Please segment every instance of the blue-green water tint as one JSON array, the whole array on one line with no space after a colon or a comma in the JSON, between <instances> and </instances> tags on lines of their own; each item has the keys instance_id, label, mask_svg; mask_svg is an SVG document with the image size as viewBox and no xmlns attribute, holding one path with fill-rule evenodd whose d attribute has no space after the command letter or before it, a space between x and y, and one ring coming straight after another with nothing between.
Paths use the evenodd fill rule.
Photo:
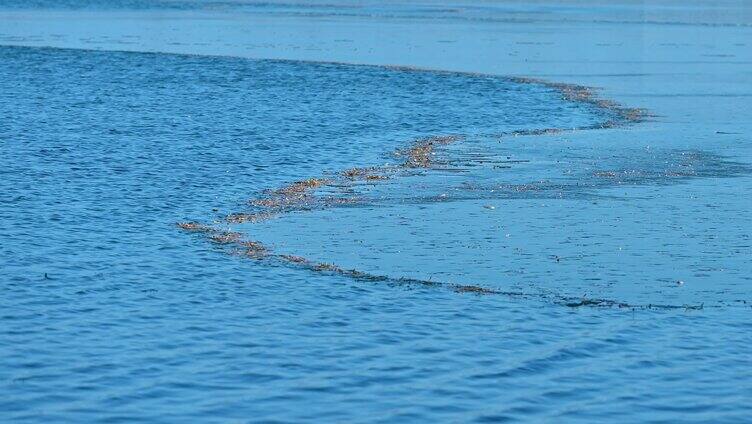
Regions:
<instances>
[{"instance_id":1,"label":"blue-green water tint","mask_svg":"<svg viewBox=\"0 0 752 424\"><path fill-rule=\"evenodd\" d=\"M2 417L33 422L113 420L174 421L190 419L315 421L430 420L483 421L527 417L671 419L678 410L692 412L699 421L748 416L750 323L744 288L750 278L746 229L731 225L723 231L702 217L748 215L731 192L716 191L721 202L687 202L683 213L674 201L686 190L712 190L710 180L745 185L746 165L713 154L685 149L649 150L636 139L634 146L604 152L592 133L545 138L525 143L488 136L525 129L586 127L611 118L608 111L563 100L554 89L491 77L354 66L166 55L0 47L0 220L3 290L0 318L0 377ZM440 289L357 282L341 277L229 256L202 239L178 232L174 222L190 219L208 221L247 207L246 200L297 179L327 175L349 167L400 163L390 153L420 136L468 134L467 140L440 150L442 170L418 170L380 184L354 187L368 201L356 207L295 213L242 230L276 249L397 277L409 276L564 294L630 295L633 302L683 304L674 280L728 283L719 289L704 285L714 307L698 311L573 309L543 300L460 294ZM670 249L706 266L681 276L664 256L650 263L639 257ZM700 246L665 246L666 238L686 234ZM619 245L610 250L616 220L631 220L619 232ZM610 291L615 281L635 283L627 293ZM638 255L618 256L618 246Z\"/></svg>"}]
</instances>

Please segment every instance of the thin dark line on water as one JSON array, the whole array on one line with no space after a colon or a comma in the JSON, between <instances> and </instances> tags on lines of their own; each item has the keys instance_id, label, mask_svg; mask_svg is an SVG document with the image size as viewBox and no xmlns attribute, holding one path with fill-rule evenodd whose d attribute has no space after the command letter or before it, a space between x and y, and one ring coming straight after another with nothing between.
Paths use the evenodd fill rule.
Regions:
<instances>
[{"instance_id":1,"label":"thin dark line on water","mask_svg":"<svg viewBox=\"0 0 752 424\"><path fill-rule=\"evenodd\" d=\"M442 288L458 293L465 293L479 295L495 295L515 299L538 300L570 308L588 307L593 308L609 308L639 310L702 310L707 307L703 304L698 305L646 304L635 304L602 298L565 296L554 293L514 291L483 287L478 285L453 283L408 277L394 277L369 273L354 269L347 269L331 263L317 262L298 256L274 253L260 242L244 240L241 233L221 230L214 227L196 223L178 223L178 227L189 232L201 234L228 254L251 259L271 265L280 265L328 275L344 277L358 282L373 283L382 283L394 286L413 286L431 288ZM710 308L718 308L721 306L710 306Z\"/></svg>"}]
</instances>

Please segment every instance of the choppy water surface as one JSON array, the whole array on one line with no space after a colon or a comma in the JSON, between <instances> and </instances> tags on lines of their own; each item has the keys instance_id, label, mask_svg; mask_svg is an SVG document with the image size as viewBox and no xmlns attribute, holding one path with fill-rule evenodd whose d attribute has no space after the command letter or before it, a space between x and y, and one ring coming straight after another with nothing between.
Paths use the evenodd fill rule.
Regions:
<instances>
[{"instance_id":1,"label":"choppy water surface","mask_svg":"<svg viewBox=\"0 0 752 424\"><path fill-rule=\"evenodd\" d=\"M616 119L615 111L565 99L552 87L487 76L356 66L170 55L1 47L0 56L0 228L4 294L0 299L1 416L28 421L239 419L297 421L448 420L483 421L525 417L671 419L680 410L699 420L742 419L749 415L750 373L750 212L737 187L750 187L748 161L721 154L708 145L656 146L641 142L638 130L631 146L608 144L608 128L529 137L513 134L551 128L589 128ZM177 229L176 222L193 220L236 232L277 252L389 278L377 281L275 261L227 254L226 247ZM270 191L308 177L327 180L306 202L282 209L269 220L238 224L224 221L227 214L264 212L248 200L266 198ZM404 167L405 150L418 138L462 134L462 140L436 147L425 166ZM560 299L609 299L639 308L571 307ZM443 284L471 284L520 296L457 293ZM368 171L388 179L349 179L340 173L352 167L376 167ZM443 285L399 284L405 278L438 282Z\"/></svg>"}]
</instances>

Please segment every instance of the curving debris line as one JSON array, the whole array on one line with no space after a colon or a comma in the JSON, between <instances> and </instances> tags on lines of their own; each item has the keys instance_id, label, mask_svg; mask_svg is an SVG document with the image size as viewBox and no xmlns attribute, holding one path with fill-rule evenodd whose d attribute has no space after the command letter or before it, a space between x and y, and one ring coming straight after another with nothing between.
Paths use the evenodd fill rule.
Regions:
<instances>
[{"instance_id":1,"label":"curving debris line","mask_svg":"<svg viewBox=\"0 0 752 424\"><path fill-rule=\"evenodd\" d=\"M324 187L344 187L355 182L377 183L392 178L400 172L412 169L429 169L435 166L436 148L465 140L463 135L445 135L428 137L416 140L408 147L394 152L395 157L403 159L402 164L386 167L353 168L343 171L334 178L312 178L301 180L274 190L267 190L267 196L249 201L256 211L232 213L212 225L195 222L181 222L176 225L184 231L202 234L211 242L223 248L225 253L316 272L342 276L358 281L383 283L402 286L418 286L443 288L458 293L466 293L478 295L499 295L520 299L536 299L571 308L591 307L600 308L682 310L703 310L705 305L631 304L609 299L564 296L555 294L506 291L478 286L402 277L398 278L373 274L353 269L345 269L335 264L313 261L299 256L275 253L258 241L245 240L241 233L219 229L219 225L261 222L291 212L315 208L326 208L360 203L358 198L337 196L319 197L313 195L314 191ZM592 88L578 85L555 83L529 78L513 77L509 80L517 83L542 85L559 91L565 100L587 103L612 112L613 118L594 125L569 129L555 128L520 130L494 135L498 137L547 135L573 131L612 128L640 122L649 117L644 109L627 108L611 101L598 99Z\"/></svg>"}]
</instances>

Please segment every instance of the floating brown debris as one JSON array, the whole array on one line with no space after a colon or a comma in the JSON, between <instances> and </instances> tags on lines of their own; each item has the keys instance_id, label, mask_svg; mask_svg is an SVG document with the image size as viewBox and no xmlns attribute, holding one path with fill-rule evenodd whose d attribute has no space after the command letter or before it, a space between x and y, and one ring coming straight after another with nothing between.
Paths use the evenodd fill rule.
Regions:
<instances>
[{"instance_id":1,"label":"floating brown debris","mask_svg":"<svg viewBox=\"0 0 752 424\"><path fill-rule=\"evenodd\" d=\"M328 263L318 263L310 261L303 257L293 255L288 255L283 254L276 257L292 265L301 266L309 270L316 272L320 272L331 273L343 276L357 280L378 281L387 281L391 279L381 276L377 276L353 269L344 269L334 264Z\"/></svg>"},{"instance_id":2,"label":"floating brown debris","mask_svg":"<svg viewBox=\"0 0 752 424\"><path fill-rule=\"evenodd\" d=\"M249 202L251 205L255 206L268 208L277 207L282 203L279 199L270 199L266 198L264 199L254 199Z\"/></svg>"},{"instance_id":3,"label":"floating brown debris","mask_svg":"<svg viewBox=\"0 0 752 424\"><path fill-rule=\"evenodd\" d=\"M560 83L549 83L545 84L550 87L558 90L562 93L562 97L566 100L576 102L590 102L595 96L593 90L589 87L579 85Z\"/></svg>"},{"instance_id":4,"label":"floating brown debris","mask_svg":"<svg viewBox=\"0 0 752 424\"><path fill-rule=\"evenodd\" d=\"M426 143L436 145L447 145L459 141L463 139L463 137L458 135L446 135L442 136L434 136L422 139L417 142L422 143Z\"/></svg>"},{"instance_id":5,"label":"floating brown debris","mask_svg":"<svg viewBox=\"0 0 752 424\"><path fill-rule=\"evenodd\" d=\"M312 178L304 180L297 181L287 186L271 191L271 196L266 198L250 200L251 205L270 209L287 207L304 204L312 202L315 199L307 192L332 183L331 179L317 178ZM263 218L268 219L268 216Z\"/></svg>"},{"instance_id":6,"label":"floating brown debris","mask_svg":"<svg viewBox=\"0 0 752 424\"><path fill-rule=\"evenodd\" d=\"M374 168L352 168L342 172L342 175L348 178L360 178L364 177L370 173L373 169Z\"/></svg>"},{"instance_id":7,"label":"floating brown debris","mask_svg":"<svg viewBox=\"0 0 752 424\"><path fill-rule=\"evenodd\" d=\"M537 129L514 131L508 134L514 136L528 136L547 135L560 134L566 130L559 128L545 128L541 129Z\"/></svg>"},{"instance_id":8,"label":"floating brown debris","mask_svg":"<svg viewBox=\"0 0 752 424\"><path fill-rule=\"evenodd\" d=\"M415 141L411 147L407 149L399 150L394 154L397 156L405 156L407 159L403 166L410 168L429 168L432 164L432 157L437 146L447 145L462 139L462 136L450 135L448 136L435 136Z\"/></svg>"},{"instance_id":9,"label":"floating brown debris","mask_svg":"<svg viewBox=\"0 0 752 424\"><path fill-rule=\"evenodd\" d=\"M325 179L314 178L310 178L305 180L297 181L287 186L277 190L273 193L281 195L289 195L302 193L308 190L315 189L325 185L331 183L331 180Z\"/></svg>"},{"instance_id":10,"label":"floating brown debris","mask_svg":"<svg viewBox=\"0 0 752 424\"><path fill-rule=\"evenodd\" d=\"M289 255L281 254L283 255L279 255L280 258L288 262L296 264L304 264L309 263L309 261L301 256Z\"/></svg>"},{"instance_id":11,"label":"floating brown debris","mask_svg":"<svg viewBox=\"0 0 752 424\"><path fill-rule=\"evenodd\" d=\"M241 253L248 256L254 256L265 255L268 251L260 242L243 240L242 237L244 235L238 232L223 230L207 225L194 222L183 222L176 225L180 228L189 231L202 233L211 242L218 245L230 245L242 248L242 252L234 251L232 253Z\"/></svg>"},{"instance_id":12,"label":"floating brown debris","mask_svg":"<svg viewBox=\"0 0 752 424\"><path fill-rule=\"evenodd\" d=\"M251 200L250 204L254 206L270 209L276 209L309 203L313 201L313 197L303 192L292 192L275 192L274 197Z\"/></svg>"},{"instance_id":13,"label":"floating brown debris","mask_svg":"<svg viewBox=\"0 0 752 424\"><path fill-rule=\"evenodd\" d=\"M248 222L253 223L264 221L273 218L276 214L269 212L261 212L259 213L253 213L249 214L245 213L235 213L228 215L225 219L228 223L239 224Z\"/></svg>"},{"instance_id":14,"label":"floating brown debris","mask_svg":"<svg viewBox=\"0 0 752 424\"><path fill-rule=\"evenodd\" d=\"M214 243L219 244L231 244L239 242L242 236L240 233L236 232L223 231L221 232L217 232L209 236L209 240Z\"/></svg>"},{"instance_id":15,"label":"floating brown debris","mask_svg":"<svg viewBox=\"0 0 752 424\"><path fill-rule=\"evenodd\" d=\"M511 77L510 80L517 83L524 84L535 84L551 88L561 92L563 99L571 101L589 101L595 97L594 90L590 87L574 84L552 82L540 79L527 77Z\"/></svg>"},{"instance_id":16,"label":"floating brown debris","mask_svg":"<svg viewBox=\"0 0 752 424\"><path fill-rule=\"evenodd\" d=\"M484 295L494 294L498 294L498 292L494 290L474 285L458 285L453 287L454 291L458 293L472 293Z\"/></svg>"},{"instance_id":17,"label":"floating brown debris","mask_svg":"<svg viewBox=\"0 0 752 424\"><path fill-rule=\"evenodd\" d=\"M591 104L600 108L610 110L618 115L619 120L610 120L595 126L597 128L611 128L620 126L624 123L635 123L643 121L648 115L645 109L625 107L613 101L598 98L593 88L581 85L562 83L557 83L534 78L520 77L512 77L511 81L524 84L536 84L551 88L560 92L564 100Z\"/></svg>"},{"instance_id":18,"label":"floating brown debris","mask_svg":"<svg viewBox=\"0 0 752 424\"><path fill-rule=\"evenodd\" d=\"M369 181L385 180L389 178L388 177L377 173L378 169L374 168L352 168L342 172L342 176L351 179L361 179Z\"/></svg>"},{"instance_id":19,"label":"floating brown debris","mask_svg":"<svg viewBox=\"0 0 752 424\"><path fill-rule=\"evenodd\" d=\"M259 242L253 241L240 241L236 244L244 248L243 253L244 255L255 258L268 255L269 251L264 245Z\"/></svg>"},{"instance_id":20,"label":"floating brown debris","mask_svg":"<svg viewBox=\"0 0 752 424\"><path fill-rule=\"evenodd\" d=\"M619 110L622 117L626 120L630 122L640 122L644 120L649 116L650 116L647 110L642 108L626 108L620 107Z\"/></svg>"},{"instance_id":21,"label":"floating brown debris","mask_svg":"<svg viewBox=\"0 0 752 424\"><path fill-rule=\"evenodd\" d=\"M429 157L433 154L434 148L430 143L426 145L419 145L407 150L407 154L408 160L406 164L408 167L423 168L428 168L431 164L431 157Z\"/></svg>"},{"instance_id":22,"label":"floating brown debris","mask_svg":"<svg viewBox=\"0 0 752 424\"><path fill-rule=\"evenodd\" d=\"M215 230L211 227L197 222L180 222L176 224L179 228L187 231L198 232L211 232Z\"/></svg>"},{"instance_id":23,"label":"floating brown debris","mask_svg":"<svg viewBox=\"0 0 752 424\"><path fill-rule=\"evenodd\" d=\"M584 298L574 301L568 301L564 302L564 305L571 308L576 308L585 306L598 307L613 307L615 306L620 308L631 307L628 304L605 299L593 299Z\"/></svg>"},{"instance_id":24,"label":"floating brown debris","mask_svg":"<svg viewBox=\"0 0 752 424\"><path fill-rule=\"evenodd\" d=\"M317 263L313 265L313 270L316 271L320 271L335 272L339 273L343 271L339 266L333 264L327 263Z\"/></svg>"}]
</instances>

